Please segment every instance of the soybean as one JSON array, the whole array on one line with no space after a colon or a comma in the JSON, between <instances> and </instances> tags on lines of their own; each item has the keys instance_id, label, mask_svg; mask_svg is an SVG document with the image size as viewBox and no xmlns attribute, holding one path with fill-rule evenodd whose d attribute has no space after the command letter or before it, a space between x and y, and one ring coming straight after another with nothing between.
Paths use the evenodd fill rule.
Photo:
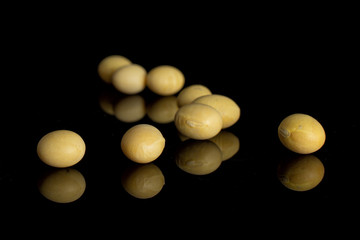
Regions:
<instances>
[{"instance_id":1,"label":"soybean","mask_svg":"<svg viewBox=\"0 0 360 240\"><path fill-rule=\"evenodd\" d=\"M146 84L149 89L153 92L159 95L163 96L167 96L175 94L180 91L183 87L185 83L185 78L183 73L177 68L173 66L167 65L163 65L152 68L148 73L146 80Z\"/></svg>"},{"instance_id":2,"label":"soybean","mask_svg":"<svg viewBox=\"0 0 360 240\"><path fill-rule=\"evenodd\" d=\"M316 119L309 115L300 113L295 113L297 114L292 114L283 119L279 125L278 130L278 136L281 142L285 147L294 152L302 154L309 154L314 152L320 149L324 145L326 137L325 131L321 124Z\"/></svg>"},{"instance_id":3,"label":"soybean","mask_svg":"<svg viewBox=\"0 0 360 240\"><path fill-rule=\"evenodd\" d=\"M200 103L208 105L216 109L220 114L222 118L223 124L222 129L228 128L229 127L233 125L239 120L241 111L240 108L236 102L230 98L226 96L218 94L214 94L210 95L207 95L197 98L192 102L196 103Z\"/></svg>"},{"instance_id":4,"label":"soybean","mask_svg":"<svg viewBox=\"0 0 360 240\"><path fill-rule=\"evenodd\" d=\"M155 127L151 125L147 124L139 124L132 127L126 131L122 138L121 143L121 148L126 157L135 162L140 163L148 163L153 161L159 157L163 151L165 146L165 139L160 131Z\"/></svg>"},{"instance_id":5,"label":"soybean","mask_svg":"<svg viewBox=\"0 0 360 240\"><path fill-rule=\"evenodd\" d=\"M128 65L132 63L129 59L123 56L119 55L110 55L101 60L98 66L97 70L100 77L103 81L110 84L112 80L112 77L115 71L124 66Z\"/></svg>"},{"instance_id":6,"label":"soybean","mask_svg":"<svg viewBox=\"0 0 360 240\"><path fill-rule=\"evenodd\" d=\"M198 103L192 103L180 107L175 116L175 125L178 131L182 134L190 138L199 140L203 140L211 138L217 135L221 130L223 125L222 118L219 112L214 108L210 106Z\"/></svg>"},{"instance_id":7,"label":"soybean","mask_svg":"<svg viewBox=\"0 0 360 240\"><path fill-rule=\"evenodd\" d=\"M79 162L83 157L85 153L86 147L84 141L80 135L72 131L68 130L55 130L43 136L39 141L37 147L37 153L41 161L50 166L54 167L63 168L72 166Z\"/></svg>"},{"instance_id":8,"label":"soybean","mask_svg":"<svg viewBox=\"0 0 360 240\"><path fill-rule=\"evenodd\" d=\"M147 73L145 69L141 66L137 64L130 64L120 68L113 73L112 79L112 83L115 88L122 93L131 95L132 94L136 94L141 92L145 89L146 85L146 75Z\"/></svg>"},{"instance_id":9,"label":"soybean","mask_svg":"<svg viewBox=\"0 0 360 240\"><path fill-rule=\"evenodd\" d=\"M209 88L201 84L193 84L182 89L179 93L177 97L177 102L179 107L183 106L183 105L191 103L194 100L199 97L206 95L211 95L212 93Z\"/></svg>"}]
</instances>

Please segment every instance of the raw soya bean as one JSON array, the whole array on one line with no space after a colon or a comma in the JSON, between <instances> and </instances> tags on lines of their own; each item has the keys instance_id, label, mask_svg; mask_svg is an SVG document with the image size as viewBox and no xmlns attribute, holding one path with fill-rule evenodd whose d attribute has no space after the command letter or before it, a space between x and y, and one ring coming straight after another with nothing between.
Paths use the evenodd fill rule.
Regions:
<instances>
[{"instance_id":1,"label":"raw soya bean","mask_svg":"<svg viewBox=\"0 0 360 240\"><path fill-rule=\"evenodd\" d=\"M162 65L154 68L149 71L147 75L146 82L147 87L153 92L159 95L163 96L167 96L175 94L180 91L183 87L185 83L185 79L183 73L177 68L173 66L166 65Z\"/></svg>"},{"instance_id":2,"label":"raw soya bean","mask_svg":"<svg viewBox=\"0 0 360 240\"><path fill-rule=\"evenodd\" d=\"M223 124L221 115L216 109L210 106L198 103L191 103L180 107L175 116L175 125L178 131L182 134L190 138L200 140L208 139L213 137L217 135L221 130Z\"/></svg>"},{"instance_id":3,"label":"raw soya bean","mask_svg":"<svg viewBox=\"0 0 360 240\"><path fill-rule=\"evenodd\" d=\"M132 63L130 60L123 56L119 55L110 55L101 60L99 64L98 65L98 73L101 79L105 82L110 84L112 80L113 73L120 68L124 66L128 65Z\"/></svg>"},{"instance_id":4,"label":"raw soya bean","mask_svg":"<svg viewBox=\"0 0 360 240\"><path fill-rule=\"evenodd\" d=\"M112 83L115 88L119 91L125 94L136 94L141 92L145 89L146 85L146 75L147 73L145 69L141 66L137 64L130 64L125 66L124 66L115 71L112 77Z\"/></svg>"},{"instance_id":5,"label":"raw soya bean","mask_svg":"<svg viewBox=\"0 0 360 240\"><path fill-rule=\"evenodd\" d=\"M177 97L177 102L179 107L183 106L183 105L191 103L194 100L199 97L206 95L211 95L212 93L206 86L199 84L195 84L184 88L180 91Z\"/></svg>"},{"instance_id":6,"label":"raw soya bean","mask_svg":"<svg viewBox=\"0 0 360 240\"><path fill-rule=\"evenodd\" d=\"M307 154L312 153L318 150L323 146L325 142L326 136L324 129L320 123L316 119L311 116L306 114L297 113L288 116L282 120L278 128L278 136L281 142L285 147L294 152L302 154Z\"/></svg>"},{"instance_id":7,"label":"raw soya bean","mask_svg":"<svg viewBox=\"0 0 360 240\"><path fill-rule=\"evenodd\" d=\"M40 159L46 164L50 166L61 168L68 167L72 166L79 162L84 156L86 147L84 142L80 135L72 131L68 130L57 130L49 133L42 137L38 143L37 148L37 153Z\"/></svg>"},{"instance_id":8,"label":"raw soya bean","mask_svg":"<svg viewBox=\"0 0 360 240\"><path fill-rule=\"evenodd\" d=\"M216 109L220 114L222 118L223 124L222 129L228 128L229 127L233 125L239 120L240 116L240 108L235 101L228 97L223 95L216 94L212 94L212 95L201 96L193 101L195 103L199 103L208 105Z\"/></svg>"},{"instance_id":9,"label":"raw soya bean","mask_svg":"<svg viewBox=\"0 0 360 240\"><path fill-rule=\"evenodd\" d=\"M126 131L122 138L121 143L121 148L124 154L131 160L138 163L148 163L153 161L159 157L163 151L165 144L165 139L160 131L155 127L151 125L147 124L139 124L132 127Z\"/></svg>"}]
</instances>

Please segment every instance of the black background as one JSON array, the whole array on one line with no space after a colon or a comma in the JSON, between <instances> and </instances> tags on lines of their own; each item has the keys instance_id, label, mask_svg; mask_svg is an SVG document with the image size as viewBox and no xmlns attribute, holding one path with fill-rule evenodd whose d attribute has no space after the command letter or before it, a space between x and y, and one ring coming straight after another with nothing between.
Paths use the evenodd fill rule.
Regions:
<instances>
[{"instance_id":1,"label":"black background","mask_svg":"<svg viewBox=\"0 0 360 240\"><path fill-rule=\"evenodd\" d=\"M199 235L216 232L241 234L250 230L255 235L273 225L267 232L276 234L287 228L300 232L318 228L319 223L337 224L353 215L356 190L352 186L357 155L353 155L358 144L355 137L359 130L359 123L355 116L356 84L353 72L355 51L353 30L347 24L351 19L340 22L336 15L318 17L309 13L295 16L255 15L230 14L221 19L215 11L193 20L196 12L191 12L191 20L186 13L160 15L151 23L147 21L152 15L145 15L144 20L135 23L136 16L123 16L124 9L116 16L102 16L91 20L80 16L75 23L62 14L59 21L46 23L47 16L29 18L16 28L11 28L5 38L5 84L3 88L4 152L0 166L1 209L8 212L12 223L37 217L42 224L47 223L55 229L73 229L80 223L85 223L82 233L111 230L119 234L144 232L155 236L164 232L165 226L175 230L169 236L187 235L189 231ZM174 154L180 142L173 124L154 124L147 116L135 123L124 123L102 111L99 105L99 95L113 88L102 82L97 73L97 65L105 57L114 54L123 55L148 70L156 66L166 64L175 66L184 73L186 80L185 86L197 83L206 85L212 92L229 96L241 107L241 116L238 122L228 129L240 139L240 148L234 157L226 161L213 173L203 176L195 176L184 172L175 165ZM282 146L277 136L277 126L285 116L298 112L310 114L321 122L327 134L326 144L315 154L325 165L325 179L315 188L305 192L294 192L282 186L276 176L277 163L292 154ZM69 129L81 134L87 146L86 154L82 161L73 167L83 174L87 185L84 195L74 203L58 204L45 199L37 190L37 182L41 175L51 168L43 164L36 155L36 144L45 133L58 129ZM121 153L120 140L126 130L137 123L151 123L162 131L167 141L164 153L154 162L162 171L165 177L165 185L161 192L153 198L144 200L136 199L125 192L120 183L121 172L132 163ZM155 95L147 89L140 94L149 102L155 99ZM59 225L51 224L60 218L68 219ZM177 19L169 25L165 19ZM99 223L103 223L107 227L99 228Z\"/></svg>"}]
</instances>

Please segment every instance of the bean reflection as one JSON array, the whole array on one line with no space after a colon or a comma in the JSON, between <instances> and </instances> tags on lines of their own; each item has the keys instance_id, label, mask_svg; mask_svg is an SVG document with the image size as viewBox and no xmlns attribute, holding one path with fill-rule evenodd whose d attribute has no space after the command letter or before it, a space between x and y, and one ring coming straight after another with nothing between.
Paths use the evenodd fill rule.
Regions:
<instances>
[{"instance_id":1,"label":"bean reflection","mask_svg":"<svg viewBox=\"0 0 360 240\"><path fill-rule=\"evenodd\" d=\"M114 109L116 101L117 101L119 97L119 93L112 88L110 89L104 89L100 94L98 99L101 110L110 115L114 115L115 113Z\"/></svg>"},{"instance_id":2,"label":"bean reflection","mask_svg":"<svg viewBox=\"0 0 360 240\"><path fill-rule=\"evenodd\" d=\"M146 199L151 198L158 194L162 189L165 183L165 178L162 172L159 167L152 163L142 165L144 164L136 164L132 165L125 170L122 175L121 179L121 183L126 192L132 196L136 198L142 199Z\"/></svg>"},{"instance_id":3,"label":"bean reflection","mask_svg":"<svg viewBox=\"0 0 360 240\"><path fill-rule=\"evenodd\" d=\"M313 155L297 155L296 157L289 159L284 160L278 164L277 175L280 182L287 188L296 191L307 191L316 187L322 180L324 176L325 171L324 166L320 159Z\"/></svg>"},{"instance_id":4,"label":"bean reflection","mask_svg":"<svg viewBox=\"0 0 360 240\"><path fill-rule=\"evenodd\" d=\"M71 168L65 169L54 169L48 172L39 180L38 187L39 190L42 195L49 200L58 203L68 203L73 202L77 200L84 194L86 186L85 178L78 170Z\"/></svg>"},{"instance_id":5,"label":"bean reflection","mask_svg":"<svg viewBox=\"0 0 360 240\"><path fill-rule=\"evenodd\" d=\"M207 140L198 140L188 139L182 143L176 154L175 160L178 167L184 171L191 174L198 175L204 175L209 174L213 172L218 169L221 164L222 160L222 154L220 148L216 144L211 141Z\"/></svg>"},{"instance_id":6,"label":"bean reflection","mask_svg":"<svg viewBox=\"0 0 360 240\"><path fill-rule=\"evenodd\" d=\"M224 161L229 159L235 155L239 150L240 146L240 141L238 137L234 134L228 131L222 130L219 134L209 140L215 143L220 149L222 153L222 161Z\"/></svg>"},{"instance_id":7,"label":"bean reflection","mask_svg":"<svg viewBox=\"0 0 360 240\"><path fill-rule=\"evenodd\" d=\"M226 130L222 130L219 134L209 139L208 140L215 143L218 146L222 153L222 162L231 158L239 151L240 147L240 141L238 137L234 134ZM179 132L177 132L178 136L182 142L183 142L190 139L192 139L188 137Z\"/></svg>"},{"instance_id":8,"label":"bean reflection","mask_svg":"<svg viewBox=\"0 0 360 240\"><path fill-rule=\"evenodd\" d=\"M192 139L187 136L178 131L177 130L177 135L179 138L181 142L183 142L187 140Z\"/></svg>"},{"instance_id":9,"label":"bean reflection","mask_svg":"<svg viewBox=\"0 0 360 240\"><path fill-rule=\"evenodd\" d=\"M146 114L146 104L144 98L140 95L132 95L130 96L125 96L121 98L119 98L114 107L114 114L117 119L123 122L130 123L136 122L142 119Z\"/></svg>"},{"instance_id":10,"label":"bean reflection","mask_svg":"<svg viewBox=\"0 0 360 240\"><path fill-rule=\"evenodd\" d=\"M164 124L169 123L174 121L175 115L178 109L177 99L176 96L167 96L165 97L161 97L157 99L148 105L147 110L147 114L150 119L155 122L158 123Z\"/></svg>"}]
</instances>

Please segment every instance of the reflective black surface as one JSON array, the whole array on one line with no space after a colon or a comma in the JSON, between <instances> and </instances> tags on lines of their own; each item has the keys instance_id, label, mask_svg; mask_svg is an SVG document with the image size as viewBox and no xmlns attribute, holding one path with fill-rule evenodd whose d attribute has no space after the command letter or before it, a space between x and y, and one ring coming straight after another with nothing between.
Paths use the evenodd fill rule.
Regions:
<instances>
[{"instance_id":1,"label":"reflective black surface","mask_svg":"<svg viewBox=\"0 0 360 240\"><path fill-rule=\"evenodd\" d=\"M358 146L354 137L359 131L359 123L354 113L355 91L348 71L350 67L339 48L331 49L334 43L321 34L314 36L312 41L306 33L301 39L292 38L285 42L281 36L263 40L259 36L242 39L230 37L216 44L203 45L206 38L152 43L147 42L115 41L108 44L104 41L86 45L86 38L62 45L55 41L42 49L39 43L36 48L23 48L30 63L17 70L15 83L5 104L9 104L3 117L11 122L3 127L9 132L4 152L11 152L2 156L0 168L1 208L10 211L13 216L22 216L29 211L34 216L45 216L50 221L57 216L71 216L72 222L78 217L90 223L126 219L131 223L121 223L121 231L127 232L127 226L137 222L162 225L166 223L188 227L203 223L210 229L217 225L217 220L235 232L238 226L251 226L275 222L277 226L305 218L311 225L331 219L336 214L351 213L356 190L352 188L354 166L358 156L353 154ZM190 143L181 139L173 123L160 123L151 119L147 112L161 98L147 89L135 96L127 96L118 92L110 85L105 84L97 74L97 65L105 57L114 54L123 55L148 70L156 66L166 64L175 66L185 74L186 86L197 83L204 84L214 93L225 95L234 100L241 108L241 116L238 123L225 130L239 140L239 148L232 153L230 157L208 174L195 175L180 168L176 161L178 154ZM283 186L277 175L278 167L281 162L299 156L284 148L277 137L277 125L287 115L298 112L312 115L323 125L327 138L324 146L313 154L323 163L325 171L323 179L315 188L302 192L293 191ZM44 134L57 129L73 130L82 136L86 144L86 154L80 162L67 171L80 173L86 183L86 188L73 202L59 203L47 199L38 188L49 173L56 170L42 163L36 153L36 144ZM166 146L161 156L152 163L160 170L164 177L165 185L155 196L147 199L139 199L129 194L124 188L121 180L126 170L137 165L125 157L120 148L121 137L126 130L138 123L148 123L157 127L163 134L166 140ZM143 109L144 113L126 122L122 119L121 102L129 107L129 98L137 98L133 107Z\"/></svg>"}]
</instances>

